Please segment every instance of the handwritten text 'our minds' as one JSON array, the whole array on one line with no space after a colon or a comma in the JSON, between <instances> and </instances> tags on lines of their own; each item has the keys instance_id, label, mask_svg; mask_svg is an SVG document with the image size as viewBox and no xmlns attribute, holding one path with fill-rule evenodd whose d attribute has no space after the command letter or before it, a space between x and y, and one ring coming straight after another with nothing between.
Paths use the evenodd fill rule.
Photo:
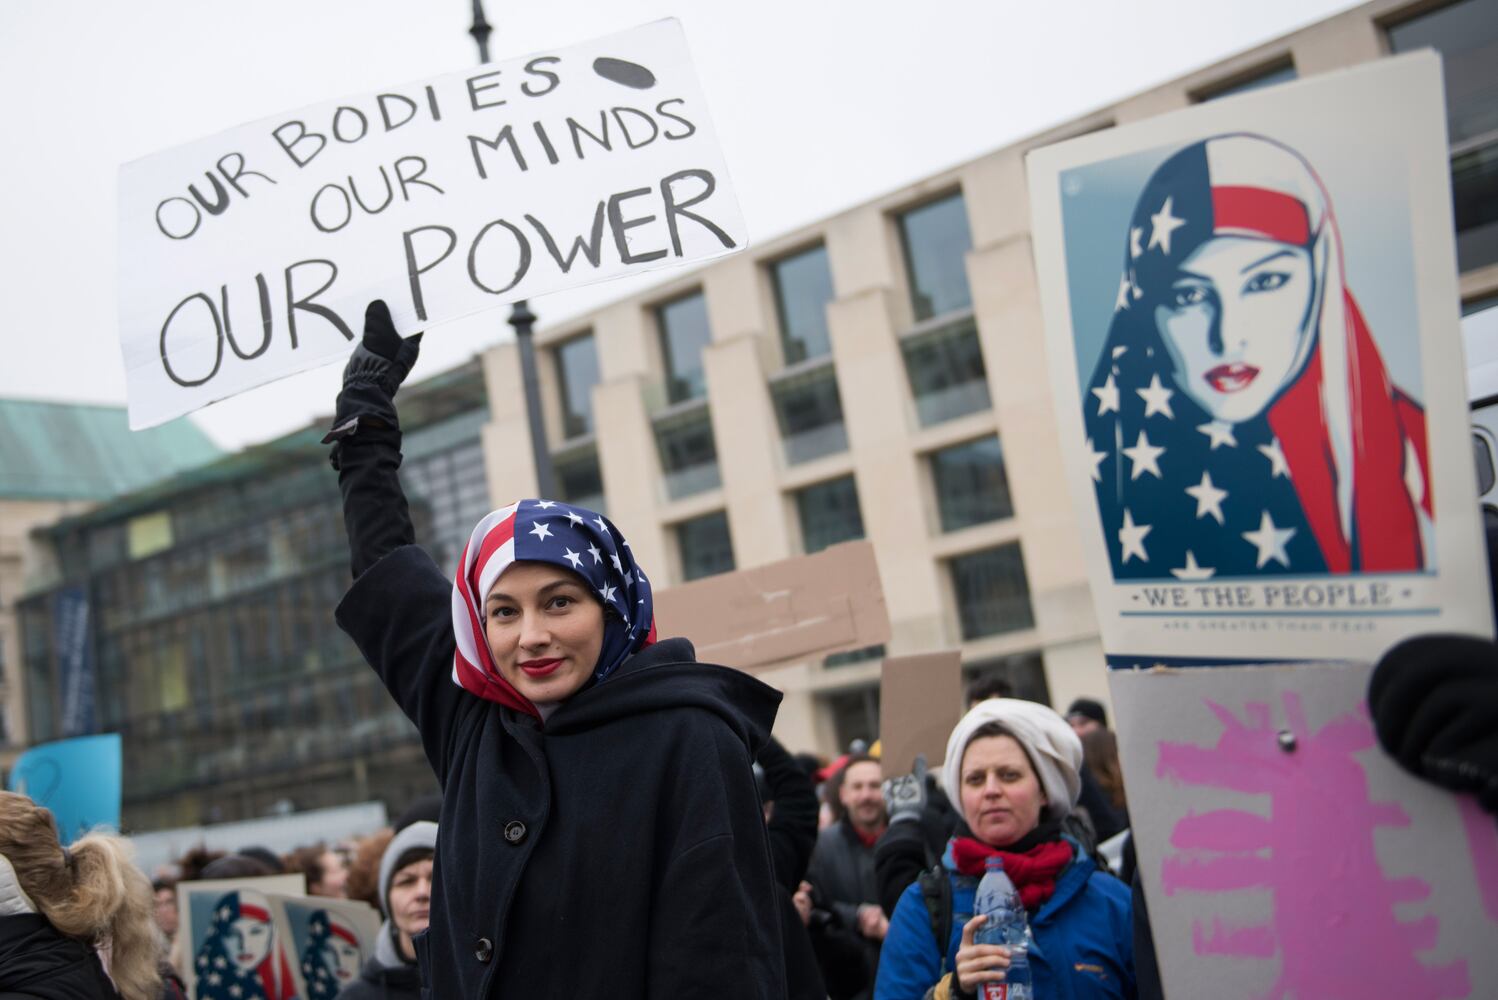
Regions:
<instances>
[{"instance_id":1,"label":"handwritten text 'our minds'","mask_svg":"<svg viewBox=\"0 0 1498 1000\"><path fill-rule=\"evenodd\" d=\"M459 129L425 130L422 141L462 142L466 154L446 161L450 170L472 171L465 183L484 182L504 201L506 181L598 158L617 158L659 143L679 143L698 134L692 109L683 98L648 94L656 81L647 69L624 61L600 59L575 69L558 56L541 56L526 61L517 81L494 69L466 77L458 99L429 84L412 93L387 92L373 96L366 105L340 104L322 121L287 119L271 129L271 162L253 162L241 151L229 150L183 192L159 200L154 220L160 238L183 243L252 210L256 195L285 181L285 175L320 169L323 154L422 123L442 123L445 115L465 117ZM611 270L684 256L684 232L694 226L731 251L735 239L709 213L718 178L704 167L668 171L650 185L590 192L591 220L581 232L516 205L503 213L459 223L450 218L406 226L395 236L415 317L425 322L433 310L429 283L449 271L478 293L502 297L544 269L567 276L575 269ZM205 385L221 371L226 351L248 363L268 351L282 321L291 349L299 346L299 324L317 318L350 341L355 335L349 323L324 301L341 275L338 260L316 250L317 239L344 232L398 204L440 208L451 186L416 141L408 152L332 176L311 195L300 215L308 253L282 267L186 294L162 317L159 339L161 364L167 377L184 388ZM569 71L588 72L617 82L649 100L606 105L590 113L545 117L545 98L565 91ZM510 119L496 129L478 127L497 108L507 108ZM258 331L240 319L258 301Z\"/></svg>"}]
</instances>

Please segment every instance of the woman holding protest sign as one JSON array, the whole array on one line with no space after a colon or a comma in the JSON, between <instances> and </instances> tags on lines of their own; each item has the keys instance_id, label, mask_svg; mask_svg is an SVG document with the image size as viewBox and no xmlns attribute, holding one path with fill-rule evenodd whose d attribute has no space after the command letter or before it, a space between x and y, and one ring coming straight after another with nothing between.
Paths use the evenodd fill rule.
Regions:
<instances>
[{"instance_id":1,"label":"woman holding protest sign","mask_svg":"<svg viewBox=\"0 0 1498 1000\"><path fill-rule=\"evenodd\" d=\"M24 795L0 791L0 995L48 1000L159 1000L163 984L158 969L161 941L153 916L154 897L149 880L133 865L133 850L125 839L106 833L89 833L67 847L61 845L53 815Z\"/></svg>"},{"instance_id":2,"label":"woman holding protest sign","mask_svg":"<svg viewBox=\"0 0 1498 1000\"><path fill-rule=\"evenodd\" d=\"M1011 957L1007 947L973 942L985 918L973 916L976 889L989 857L998 856L1024 904L1033 941L1028 953L1036 1000L1114 1000L1136 996L1129 888L1101 868L1060 826L1080 794L1081 743L1065 721L1045 705L1014 699L989 699L974 706L953 730L948 742L941 783L959 806L962 819L941 860L945 879L916 881L899 899L883 946L875 990L875 1000L916 1000L972 997L987 983L1002 982Z\"/></svg>"},{"instance_id":3,"label":"woman holding protest sign","mask_svg":"<svg viewBox=\"0 0 1498 1000\"><path fill-rule=\"evenodd\" d=\"M769 851L750 761L769 734L779 695L735 670L696 663L690 642L655 638L651 589L619 530L595 512L548 500L523 500L494 511L476 525L451 582L417 546L398 476L401 436L393 397L416 357L419 338L400 339L383 302L367 310L364 337L346 368L332 434L356 581L335 613L420 733L426 752L444 790L428 931L414 938L425 990L437 996L783 997L786 988Z\"/></svg>"}]
</instances>

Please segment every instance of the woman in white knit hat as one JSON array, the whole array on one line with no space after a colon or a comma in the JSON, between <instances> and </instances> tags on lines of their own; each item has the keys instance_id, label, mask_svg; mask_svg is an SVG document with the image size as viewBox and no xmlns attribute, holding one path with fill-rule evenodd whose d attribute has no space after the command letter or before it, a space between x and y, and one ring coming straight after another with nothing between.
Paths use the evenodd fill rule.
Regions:
<instances>
[{"instance_id":1,"label":"woman in white knit hat","mask_svg":"<svg viewBox=\"0 0 1498 1000\"><path fill-rule=\"evenodd\" d=\"M1080 788L1081 744L1069 725L1049 707L1016 699L990 699L974 706L951 733L941 776L946 790L963 817L942 859L948 880L939 893L917 881L906 890L895 909L881 955L874 1000L959 1000L976 995L985 983L1001 983L1010 958L1005 947L972 943L983 918L973 917L975 891L989 856L1000 856L1025 905L1034 940L1029 956L1036 1000L1123 998L1135 997L1130 889L1098 866L1076 841L1061 833L1061 822L1075 805ZM938 927L948 928L945 941L938 944Z\"/></svg>"}]
</instances>

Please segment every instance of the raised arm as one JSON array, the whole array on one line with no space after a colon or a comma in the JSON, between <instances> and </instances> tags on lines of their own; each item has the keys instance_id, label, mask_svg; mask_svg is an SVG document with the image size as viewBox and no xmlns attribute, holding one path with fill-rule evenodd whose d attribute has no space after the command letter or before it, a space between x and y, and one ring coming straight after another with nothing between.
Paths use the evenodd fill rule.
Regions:
<instances>
[{"instance_id":1,"label":"raised arm","mask_svg":"<svg viewBox=\"0 0 1498 1000\"><path fill-rule=\"evenodd\" d=\"M440 780L445 776L454 721L466 695L451 680L454 644L451 621L451 583L416 545L407 503L399 481L401 433L394 403L395 394L417 357L420 333L404 339L397 334L385 303L375 300L367 308L363 338L346 367L332 430L324 440L334 445L329 459L339 474L354 583L334 614L339 626L352 637L400 707L419 729L425 750Z\"/></svg>"},{"instance_id":2,"label":"raised arm","mask_svg":"<svg viewBox=\"0 0 1498 1000\"><path fill-rule=\"evenodd\" d=\"M333 445L330 461L339 474L353 576L357 579L378 560L403 545L415 543L407 502L399 482L401 433L393 397L418 356L421 333L403 339L398 335L385 302L376 299L367 307L362 341L355 349L345 369L332 429L323 441Z\"/></svg>"}]
</instances>

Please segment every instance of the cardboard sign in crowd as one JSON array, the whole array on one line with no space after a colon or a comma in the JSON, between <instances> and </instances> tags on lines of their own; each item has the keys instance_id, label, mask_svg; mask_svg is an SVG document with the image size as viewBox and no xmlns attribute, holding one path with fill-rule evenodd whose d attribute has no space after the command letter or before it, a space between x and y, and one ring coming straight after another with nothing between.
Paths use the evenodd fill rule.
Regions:
<instances>
[{"instance_id":1,"label":"cardboard sign in crowd","mask_svg":"<svg viewBox=\"0 0 1498 1000\"><path fill-rule=\"evenodd\" d=\"M603 39L289 112L126 164L119 178L120 328L132 429L152 426L227 396L347 354L369 300L383 297L401 331L413 331L528 296L734 252L746 244L745 230L678 21L664 20Z\"/></svg>"}]
</instances>

